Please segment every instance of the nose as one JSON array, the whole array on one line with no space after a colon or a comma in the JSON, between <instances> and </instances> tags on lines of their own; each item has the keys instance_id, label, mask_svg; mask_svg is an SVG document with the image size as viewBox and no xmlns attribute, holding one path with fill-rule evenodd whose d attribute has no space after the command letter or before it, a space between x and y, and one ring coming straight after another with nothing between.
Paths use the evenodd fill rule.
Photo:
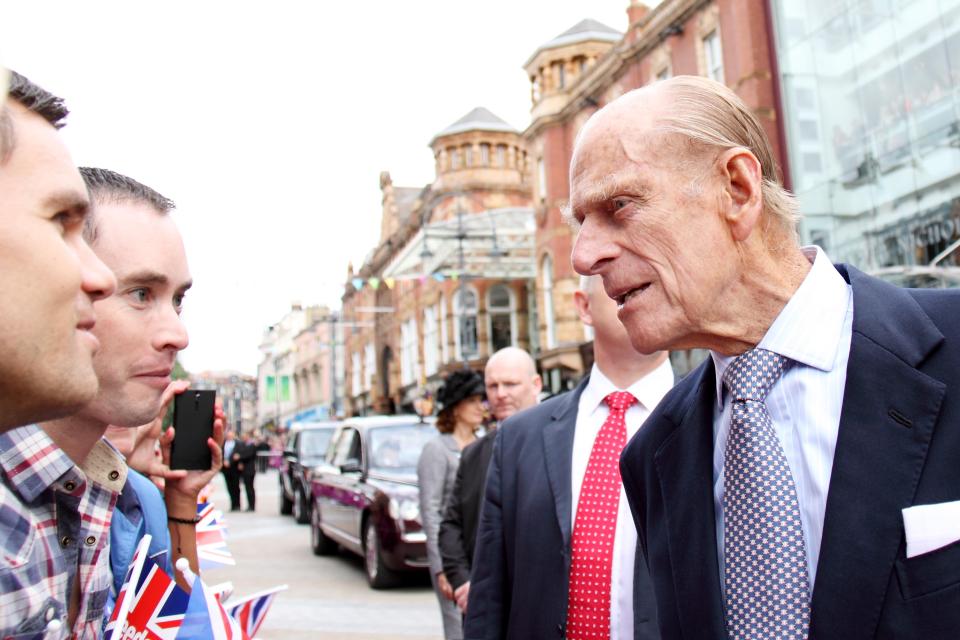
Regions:
<instances>
[{"instance_id":1,"label":"nose","mask_svg":"<svg viewBox=\"0 0 960 640\"><path fill-rule=\"evenodd\" d=\"M81 237L76 246L81 270L81 289L89 298L92 302L106 298L113 294L116 288L116 280L112 271L99 259L86 242Z\"/></svg>"},{"instance_id":2,"label":"nose","mask_svg":"<svg viewBox=\"0 0 960 640\"><path fill-rule=\"evenodd\" d=\"M580 274L586 276L602 274L606 266L615 259L617 252L616 244L610 240L600 224L595 221L596 215L586 217L579 228L571 255L571 260L575 271Z\"/></svg>"},{"instance_id":3,"label":"nose","mask_svg":"<svg viewBox=\"0 0 960 640\"><path fill-rule=\"evenodd\" d=\"M169 351L178 352L186 348L189 343L187 330L175 308L171 305L160 310L161 318L153 337L154 348L160 351Z\"/></svg>"}]
</instances>

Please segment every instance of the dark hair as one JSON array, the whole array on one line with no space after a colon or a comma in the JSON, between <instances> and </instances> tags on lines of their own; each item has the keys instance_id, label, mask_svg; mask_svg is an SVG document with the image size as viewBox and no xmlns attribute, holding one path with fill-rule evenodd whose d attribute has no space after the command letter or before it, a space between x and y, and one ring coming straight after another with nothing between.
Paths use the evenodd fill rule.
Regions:
<instances>
[{"instance_id":1,"label":"dark hair","mask_svg":"<svg viewBox=\"0 0 960 640\"><path fill-rule=\"evenodd\" d=\"M9 86L7 96L27 109L41 116L55 128L59 129L66 125L64 121L69 112L64 103L63 99L56 96L35 84L17 72L10 70L9 75ZM6 109L4 103L0 108L0 162L5 161L12 152L15 146L15 135L12 119Z\"/></svg>"},{"instance_id":2,"label":"dark hair","mask_svg":"<svg viewBox=\"0 0 960 640\"><path fill-rule=\"evenodd\" d=\"M175 208L175 203L155 190L131 178L108 169L84 167L80 167L79 170L92 200L98 201L129 202L135 202L147 204L156 209L159 213L164 214ZM87 216L84 234L88 242L92 242L97 239L96 207L94 207L91 215Z\"/></svg>"},{"instance_id":3,"label":"dark hair","mask_svg":"<svg viewBox=\"0 0 960 640\"><path fill-rule=\"evenodd\" d=\"M456 425L456 419L454 413L454 407L450 407L442 410L438 413L435 425L438 431L444 434L453 432Z\"/></svg>"}]
</instances>

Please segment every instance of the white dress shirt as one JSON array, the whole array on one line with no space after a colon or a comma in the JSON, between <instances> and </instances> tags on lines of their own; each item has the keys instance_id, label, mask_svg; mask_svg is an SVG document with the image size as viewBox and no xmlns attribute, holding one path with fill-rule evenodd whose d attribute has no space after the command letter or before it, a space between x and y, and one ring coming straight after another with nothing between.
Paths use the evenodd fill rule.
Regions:
<instances>
[{"instance_id":1,"label":"white dress shirt","mask_svg":"<svg viewBox=\"0 0 960 640\"><path fill-rule=\"evenodd\" d=\"M792 473L797 492L807 557L809 582L812 595L821 544L827 497L839 427L852 333L853 299L850 287L833 266L824 252L817 247L804 247L803 252L813 265L801 285L770 327L758 346L789 358L786 369L767 397L766 405ZM712 353L715 366L718 404L715 409L713 473L716 525L721 582L724 574L723 539L724 452L730 425L732 405L722 382L722 374L735 358Z\"/></svg>"},{"instance_id":2,"label":"white dress shirt","mask_svg":"<svg viewBox=\"0 0 960 640\"><path fill-rule=\"evenodd\" d=\"M580 396L572 453L571 480L572 484L571 531L575 525L577 508L582 484L595 439L607 417L609 410L603 400L611 393L618 391L629 391L638 401L627 410L625 418L628 441L638 430L660 400L674 386L674 375L668 359L663 364L625 390L618 389L594 364L587 385ZM621 487L613 554L611 596L611 639L632 640L634 633L633 608L633 581L637 535L624 491Z\"/></svg>"}]
</instances>

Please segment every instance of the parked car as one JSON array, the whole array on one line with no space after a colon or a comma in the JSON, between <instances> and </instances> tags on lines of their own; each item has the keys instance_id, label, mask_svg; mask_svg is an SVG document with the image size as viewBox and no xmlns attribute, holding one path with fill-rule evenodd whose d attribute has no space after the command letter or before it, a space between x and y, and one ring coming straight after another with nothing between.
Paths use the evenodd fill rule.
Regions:
<instances>
[{"instance_id":1,"label":"parked car","mask_svg":"<svg viewBox=\"0 0 960 640\"><path fill-rule=\"evenodd\" d=\"M426 538L420 518L416 468L423 445L438 433L432 422L423 422L417 415L368 417L349 419L339 426L331 441L324 462L315 469L312 476L311 538L313 551L318 555L332 554L340 546L363 557L369 585L376 589L395 586L405 573L427 571Z\"/></svg>"},{"instance_id":2,"label":"parked car","mask_svg":"<svg viewBox=\"0 0 960 640\"><path fill-rule=\"evenodd\" d=\"M289 434L286 448L283 453L279 477L281 498L280 503L280 512L284 515L292 514L298 523L308 523L310 516L310 488L309 473L325 456L330 440L339 422L319 422L317 423L299 423L294 426Z\"/></svg>"}]
</instances>

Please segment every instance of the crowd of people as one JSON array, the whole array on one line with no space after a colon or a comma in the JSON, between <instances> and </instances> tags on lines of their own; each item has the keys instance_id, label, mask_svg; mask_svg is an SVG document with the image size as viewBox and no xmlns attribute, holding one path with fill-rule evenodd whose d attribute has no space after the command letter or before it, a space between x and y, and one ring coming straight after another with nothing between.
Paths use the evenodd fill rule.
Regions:
<instances>
[{"instance_id":1,"label":"crowd of people","mask_svg":"<svg viewBox=\"0 0 960 640\"><path fill-rule=\"evenodd\" d=\"M448 639L765 638L954 638L960 635L960 378L960 291L898 289L798 243L796 202L781 184L770 144L758 119L728 87L707 79L680 75L625 94L594 113L577 135L570 170L569 216L577 232L571 262L583 278L574 299L581 320L594 329L595 366L575 390L538 404L541 382L530 354L510 347L491 356L483 373L452 373L439 393L438 437L426 446L417 466L430 569ZM149 532L152 556L168 570L183 557L196 574L197 493L223 471L234 508L240 508L239 480L252 482L254 444L224 437L223 413L214 410L209 469L174 470L169 463L176 430L160 427L167 405L186 385L169 380L176 354L188 344L180 313L191 278L169 198L108 168L76 168L58 133L67 114L63 101L14 72L0 118L0 305L6 324L0 350L0 638L99 638L134 547ZM674 380L667 350L709 348L712 356L682 380ZM479 439L485 397L496 424Z\"/></svg>"}]
</instances>

